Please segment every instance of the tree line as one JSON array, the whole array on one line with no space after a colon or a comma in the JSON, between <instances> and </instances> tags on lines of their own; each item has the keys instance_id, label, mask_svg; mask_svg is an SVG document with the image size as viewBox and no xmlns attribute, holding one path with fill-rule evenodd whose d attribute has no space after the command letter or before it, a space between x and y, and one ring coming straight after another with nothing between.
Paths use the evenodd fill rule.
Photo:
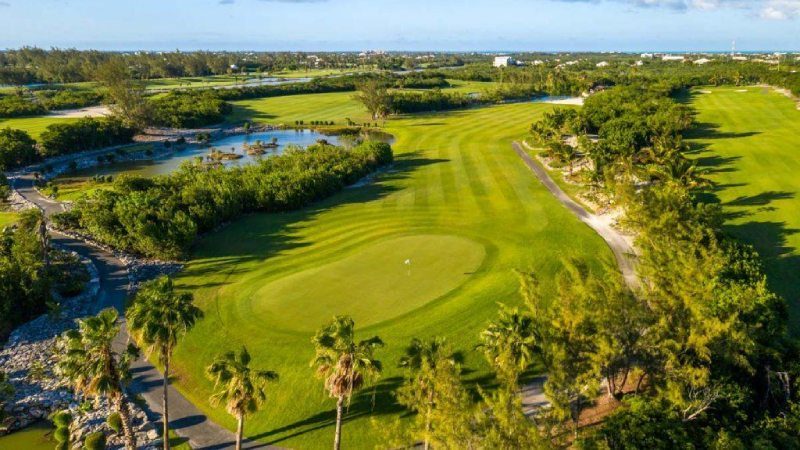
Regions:
<instances>
[{"instance_id":1,"label":"tree line","mask_svg":"<svg viewBox=\"0 0 800 450\"><path fill-rule=\"evenodd\" d=\"M42 115L49 111L79 108L100 104L103 99L103 95L93 90L85 89L66 89L44 89L38 90L19 89L9 94L0 94L0 118L31 116Z\"/></svg>"},{"instance_id":2,"label":"tree line","mask_svg":"<svg viewBox=\"0 0 800 450\"><path fill-rule=\"evenodd\" d=\"M612 204L624 209L623 225L637 232L641 289L633 293L622 287L616 275L591 272L581 262L569 264L558 286L558 300L542 299L535 276L523 275L523 290L538 344L534 348L548 372L545 388L557 414L573 427L580 448L700 447L705 448L796 448L800 443L795 430L800 422L798 343L788 334L786 301L770 291L757 252L727 235L722 229L723 217L720 206L701 202L701 195L711 186L685 154L688 149L681 135L692 126L692 111L669 96L683 85L662 80L655 84L640 83L612 88L589 98L581 110L556 109L531 126L534 142L553 158L563 161L588 160L586 181ZM624 405L594 429L578 429L580 412L593 403L601 388ZM577 147L564 142L567 135L579 135ZM596 143L585 137L593 132L600 136Z\"/></svg>"},{"instance_id":3,"label":"tree line","mask_svg":"<svg viewBox=\"0 0 800 450\"><path fill-rule=\"evenodd\" d=\"M326 197L357 181L378 168L392 162L392 151L389 144L367 141L349 150L327 144L315 144L306 149L289 148L282 154L240 167L222 167L200 161L187 162L178 171L167 176L148 178L125 176L116 177L111 190L99 190L77 201L72 210L54 217L55 223L63 227L83 231L100 241L120 249L151 257L170 259L183 257L199 234L212 230L219 225L249 212L272 212L294 210Z\"/></svg>"}]
</instances>

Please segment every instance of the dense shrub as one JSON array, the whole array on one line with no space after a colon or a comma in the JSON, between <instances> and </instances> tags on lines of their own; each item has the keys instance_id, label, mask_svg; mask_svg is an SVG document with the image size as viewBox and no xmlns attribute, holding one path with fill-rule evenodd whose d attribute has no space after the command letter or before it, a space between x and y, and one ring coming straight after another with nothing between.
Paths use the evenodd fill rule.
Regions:
<instances>
[{"instance_id":1,"label":"dense shrub","mask_svg":"<svg viewBox=\"0 0 800 450\"><path fill-rule=\"evenodd\" d=\"M106 448L106 442L107 438L103 432L95 432L89 434L85 437L83 449L86 450L102 450Z\"/></svg>"},{"instance_id":2,"label":"dense shrub","mask_svg":"<svg viewBox=\"0 0 800 450\"><path fill-rule=\"evenodd\" d=\"M13 94L0 96L0 117L11 117L32 116L44 114L46 112L46 108L41 104L28 100L22 95Z\"/></svg>"},{"instance_id":3,"label":"dense shrub","mask_svg":"<svg viewBox=\"0 0 800 450\"><path fill-rule=\"evenodd\" d=\"M289 83L277 85L268 85L236 88L219 90L218 96L225 100L235 100L305 94L339 92L354 91L357 83L369 78L373 78L373 75L349 75L345 76L328 78L319 78L306 82Z\"/></svg>"},{"instance_id":4,"label":"dense shrub","mask_svg":"<svg viewBox=\"0 0 800 450\"><path fill-rule=\"evenodd\" d=\"M112 190L100 190L77 202L73 210L56 218L58 225L73 225L77 222L81 228L101 241L125 250L149 256L164 258L178 258L183 256L198 235L248 212L273 212L294 210L326 197L357 181L377 168L392 161L392 150L388 144L368 141L348 150L330 145L316 144L307 149L289 148L282 154L242 167L225 168L205 165L200 162L186 163L174 174L149 180L135 177L120 177Z\"/></svg>"},{"instance_id":5,"label":"dense shrub","mask_svg":"<svg viewBox=\"0 0 800 450\"><path fill-rule=\"evenodd\" d=\"M126 126L118 119L112 118L95 119L91 118L83 118L75 122L51 124L42 134L40 140L40 152L42 156L49 157L123 144L130 143L135 133L134 129Z\"/></svg>"},{"instance_id":6,"label":"dense shrub","mask_svg":"<svg viewBox=\"0 0 800 450\"><path fill-rule=\"evenodd\" d=\"M56 110L81 108L100 104L104 98L99 92L88 90L63 89L57 90L44 90L36 91L35 95L39 102L48 110Z\"/></svg>"},{"instance_id":7,"label":"dense shrub","mask_svg":"<svg viewBox=\"0 0 800 450\"><path fill-rule=\"evenodd\" d=\"M8 128L0 130L0 170L9 170L24 166L38 160L39 156L36 149L36 143L25 131Z\"/></svg>"},{"instance_id":8,"label":"dense shrub","mask_svg":"<svg viewBox=\"0 0 800 450\"><path fill-rule=\"evenodd\" d=\"M153 109L153 118L152 122L154 125L178 128L195 128L219 123L224 120L224 116L231 112L231 105L219 97L217 91L206 90L202 91L187 91L173 92L165 96L152 101Z\"/></svg>"},{"instance_id":9,"label":"dense shrub","mask_svg":"<svg viewBox=\"0 0 800 450\"><path fill-rule=\"evenodd\" d=\"M10 183L8 179L4 173L0 172L0 202L6 201L11 194L11 190Z\"/></svg>"},{"instance_id":10,"label":"dense shrub","mask_svg":"<svg viewBox=\"0 0 800 450\"><path fill-rule=\"evenodd\" d=\"M421 92L396 92L389 95L390 111L394 114L398 114L431 111L439 111L463 108L479 103L477 99L464 94L456 93L448 93L435 89L436 90Z\"/></svg>"},{"instance_id":11,"label":"dense shrub","mask_svg":"<svg viewBox=\"0 0 800 450\"><path fill-rule=\"evenodd\" d=\"M46 303L49 298L49 281L46 276L42 276L44 272L42 260L43 252L40 239L37 233L38 228L32 222L24 219L31 213L26 213L15 231L3 234L0 244L0 341L3 341L15 326L44 312Z\"/></svg>"}]
</instances>

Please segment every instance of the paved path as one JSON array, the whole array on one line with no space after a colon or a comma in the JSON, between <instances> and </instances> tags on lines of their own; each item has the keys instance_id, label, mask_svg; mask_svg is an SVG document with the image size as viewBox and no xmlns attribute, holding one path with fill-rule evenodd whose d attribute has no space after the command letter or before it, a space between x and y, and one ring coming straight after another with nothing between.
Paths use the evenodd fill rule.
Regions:
<instances>
[{"instance_id":1,"label":"paved path","mask_svg":"<svg viewBox=\"0 0 800 450\"><path fill-rule=\"evenodd\" d=\"M180 436L188 439L191 447L195 450L205 449L210 450L233 448L235 441L234 434L211 421L177 390L170 386L169 390L170 408L170 428ZM128 293L128 274L125 265L112 254L81 241L52 232L52 241L93 260L97 268L100 279L100 289L97 302L98 310L107 307L116 307L122 314ZM163 375L143 357L132 365L134 379L131 385L131 391L136 394L141 394L147 403L147 413L152 419L159 420L162 413L162 385ZM33 187L33 176L27 175L16 180L14 186L21 195L41 208L49 216L64 210L60 203L41 196ZM129 339L124 320L121 332L117 339L118 344L124 345ZM244 444L244 448L267 448L267 446L256 442L249 441Z\"/></svg>"},{"instance_id":2,"label":"paved path","mask_svg":"<svg viewBox=\"0 0 800 450\"><path fill-rule=\"evenodd\" d=\"M512 147L537 178L563 205L602 237L611 249L615 257L626 284L634 293L639 287L639 280L636 275L634 262L635 254L631 246L618 230L613 228L609 220L588 212L584 208L569 197L552 179L544 168L534 160L522 147L519 143L514 142ZM540 408L549 406L550 403L544 393L544 384L547 375L542 375L523 387L520 394L522 398L523 408L526 415L531 415Z\"/></svg>"},{"instance_id":3,"label":"paved path","mask_svg":"<svg viewBox=\"0 0 800 450\"><path fill-rule=\"evenodd\" d=\"M539 180L564 206L602 237L613 252L620 270L626 283L631 290L635 292L640 286L635 269L635 252L623 235L613 227L609 219L590 213L572 199L554 182L545 169L532 158L522 147L519 143L513 142L513 148Z\"/></svg>"}]
</instances>

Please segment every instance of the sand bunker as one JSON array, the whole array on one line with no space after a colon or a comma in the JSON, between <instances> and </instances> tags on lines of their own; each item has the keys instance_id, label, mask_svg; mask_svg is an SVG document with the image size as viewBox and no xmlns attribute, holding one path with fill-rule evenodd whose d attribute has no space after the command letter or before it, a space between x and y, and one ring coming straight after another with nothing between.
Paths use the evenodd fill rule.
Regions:
<instances>
[{"instance_id":1,"label":"sand bunker","mask_svg":"<svg viewBox=\"0 0 800 450\"><path fill-rule=\"evenodd\" d=\"M103 105L99 105L97 106L87 107L78 109L74 109L54 111L48 114L52 117L65 118L101 117L108 115L110 112L107 106Z\"/></svg>"}]
</instances>

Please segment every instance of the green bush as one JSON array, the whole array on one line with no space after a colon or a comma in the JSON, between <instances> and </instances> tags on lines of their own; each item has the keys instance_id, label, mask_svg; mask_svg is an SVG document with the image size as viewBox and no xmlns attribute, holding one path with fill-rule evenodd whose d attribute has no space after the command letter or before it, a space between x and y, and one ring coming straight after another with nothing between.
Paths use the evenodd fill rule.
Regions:
<instances>
[{"instance_id":1,"label":"green bush","mask_svg":"<svg viewBox=\"0 0 800 450\"><path fill-rule=\"evenodd\" d=\"M87 435L84 441L84 450L101 450L105 449L106 445L106 436L101 432L95 432Z\"/></svg>"},{"instance_id":2,"label":"green bush","mask_svg":"<svg viewBox=\"0 0 800 450\"><path fill-rule=\"evenodd\" d=\"M113 118L96 119L92 118L84 118L77 121L68 123L58 123L49 125L41 135L41 147L40 152L42 156L47 157L62 155L111 146L130 143L135 133L134 129L126 126L120 120Z\"/></svg>"},{"instance_id":3,"label":"green bush","mask_svg":"<svg viewBox=\"0 0 800 450\"><path fill-rule=\"evenodd\" d=\"M193 128L220 123L224 120L224 116L231 112L232 108L230 104L218 97L216 91L191 91L187 92L173 92L165 96L152 101L153 109L153 125L178 128Z\"/></svg>"},{"instance_id":4,"label":"green bush","mask_svg":"<svg viewBox=\"0 0 800 450\"><path fill-rule=\"evenodd\" d=\"M32 116L44 114L46 112L46 108L40 104L27 99L21 95L14 94L10 95L0 96L0 117L11 117Z\"/></svg>"},{"instance_id":5,"label":"green bush","mask_svg":"<svg viewBox=\"0 0 800 450\"><path fill-rule=\"evenodd\" d=\"M115 412L108 416L107 423L114 432L119 433L122 429L122 422L121 418L119 414Z\"/></svg>"},{"instance_id":6,"label":"green bush","mask_svg":"<svg viewBox=\"0 0 800 450\"><path fill-rule=\"evenodd\" d=\"M36 142L25 131L8 128L0 130L0 171L13 169L27 165L37 161L40 159L36 149Z\"/></svg>"},{"instance_id":7,"label":"green bush","mask_svg":"<svg viewBox=\"0 0 800 450\"><path fill-rule=\"evenodd\" d=\"M68 442L70 437L69 427L57 427L53 434L54 438L57 442Z\"/></svg>"},{"instance_id":8,"label":"green bush","mask_svg":"<svg viewBox=\"0 0 800 450\"><path fill-rule=\"evenodd\" d=\"M67 411L61 411L54 414L51 419L53 423L56 427L67 427L71 424L73 419L71 414Z\"/></svg>"}]
</instances>

